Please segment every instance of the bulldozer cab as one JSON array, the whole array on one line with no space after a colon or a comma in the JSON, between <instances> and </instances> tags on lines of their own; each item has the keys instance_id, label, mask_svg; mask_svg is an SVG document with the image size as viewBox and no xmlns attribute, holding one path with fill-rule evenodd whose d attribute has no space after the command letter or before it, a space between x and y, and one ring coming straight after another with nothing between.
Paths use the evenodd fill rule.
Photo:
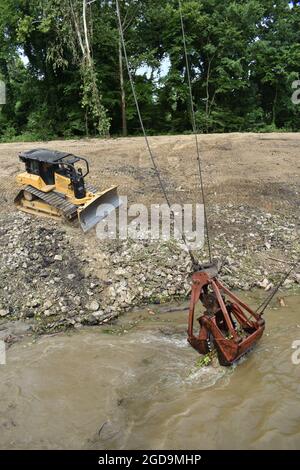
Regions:
<instances>
[{"instance_id":1,"label":"bulldozer cab","mask_svg":"<svg viewBox=\"0 0 300 470\"><path fill-rule=\"evenodd\" d=\"M54 183L54 175L56 170L55 166L48 163L39 162L39 161L32 159L27 159L19 158L25 163L26 171L27 173L35 175L40 176L47 185L53 185Z\"/></svg>"},{"instance_id":2,"label":"bulldozer cab","mask_svg":"<svg viewBox=\"0 0 300 470\"><path fill-rule=\"evenodd\" d=\"M46 150L47 149L35 149L30 151L21 153L19 156L21 161L25 163L27 173L40 176L46 185L55 185L55 175L57 174L70 179L75 197L78 199L83 199L86 197L86 193L84 179L89 173L89 165L86 159L62 152ZM85 167L85 172L74 165L82 161Z\"/></svg>"},{"instance_id":3,"label":"bulldozer cab","mask_svg":"<svg viewBox=\"0 0 300 470\"><path fill-rule=\"evenodd\" d=\"M72 182L83 178L87 176L89 172L89 166L87 160L81 157L77 157L71 154L43 149L36 149L26 152L22 152L19 156L20 160L25 164L27 173L40 176L47 185L53 185L55 182L55 173L65 176L70 178ZM82 168L76 168L75 164L79 162L83 162L86 170L83 174Z\"/></svg>"}]
</instances>

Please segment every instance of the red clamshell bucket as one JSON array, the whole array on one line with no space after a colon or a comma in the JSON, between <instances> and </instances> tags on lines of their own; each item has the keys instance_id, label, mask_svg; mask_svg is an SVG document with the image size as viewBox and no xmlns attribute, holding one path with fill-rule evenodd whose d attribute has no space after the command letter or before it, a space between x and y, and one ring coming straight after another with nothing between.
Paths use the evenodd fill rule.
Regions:
<instances>
[{"instance_id":1,"label":"red clamshell bucket","mask_svg":"<svg viewBox=\"0 0 300 470\"><path fill-rule=\"evenodd\" d=\"M213 269L206 269L193 275L193 282L192 293L189 316L188 337L189 342L193 348L203 355L207 354L214 349L217 351L220 364L224 366L230 366L253 348L263 335L265 328L265 322L261 316L253 311L218 280ZM207 309L199 319L200 329L198 336L194 332L195 310L198 303L200 303Z\"/></svg>"}]
</instances>

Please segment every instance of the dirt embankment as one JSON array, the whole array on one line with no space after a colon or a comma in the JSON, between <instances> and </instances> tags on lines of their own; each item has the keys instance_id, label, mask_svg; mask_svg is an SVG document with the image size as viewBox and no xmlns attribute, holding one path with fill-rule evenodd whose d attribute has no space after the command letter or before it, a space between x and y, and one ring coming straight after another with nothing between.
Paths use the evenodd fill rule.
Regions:
<instances>
[{"instance_id":1,"label":"dirt embankment","mask_svg":"<svg viewBox=\"0 0 300 470\"><path fill-rule=\"evenodd\" d=\"M147 205L163 202L156 177L151 167L143 139L133 139L71 141L43 143L0 144L0 194L2 202L0 209L0 257L1 261L0 280L0 336L10 340L21 331L49 332L70 327L107 322L136 305L163 302L189 295L192 265L188 255L178 244L171 242L152 243L132 240L103 242L97 239L94 231L84 236L78 227L16 213L12 200L17 190L13 177L23 169L16 155L22 150L40 147L66 151L87 157L91 165L90 182L102 189L114 184L118 185L120 195L127 195L130 203L143 203ZM300 175L300 134L233 134L200 136L210 229L214 257L222 260L222 278L229 286L245 289L274 284L287 268L287 263L296 261L300 254L299 231ZM201 201L200 197L194 141L193 136L151 137L154 153L172 202L181 204ZM300 267L285 284L286 289L300 282ZM207 249L196 254L201 262L207 260Z\"/></svg>"}]
</instances>

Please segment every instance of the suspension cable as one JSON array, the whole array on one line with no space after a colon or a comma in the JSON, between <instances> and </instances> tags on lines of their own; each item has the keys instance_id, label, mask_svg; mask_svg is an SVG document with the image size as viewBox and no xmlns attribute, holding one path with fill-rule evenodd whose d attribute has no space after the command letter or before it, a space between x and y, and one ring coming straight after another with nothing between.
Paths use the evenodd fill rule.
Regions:
<instances>
[{"instance_id":1,"label":"suspension cable","mask_svg":"<svg viewBox=\"0 0 300 470\"><path fill-rule=\"evenodd\" d=\"M286 272L281 280L278 284L272 291L271 293L258 308L256 311L259 315L263 315L265 311L279 290L290 276L291 274L300 262L300 258L292 267L289 271Z\"/></svg>"},{"instance_id":2,"label":"suspension cable","mask_svg":"<svg viewBox=\"0 0 300 470\"><path fill-rule=\"evenodd\" d=\"M204 189L203 176L202 166L198 136L196 121L192 88L191 79L190 69L190 65L188 55L186 37L185 29L183 17L182 6L181 0L179 0L179 8L183 40L184 50L189 91L191 109L192 125L193 131L195 138L196 148L197 154L197 158L201 189L203 205L204 205L204 212L206 232L207 242L209 254L210 261L212 264L212 254L210 238L209 230L208 225L208 219L206 201L206 197Z\"/></svg>"},{"instance_id":3,"label":"suspension cable","mask_svg":"<svg viewBox=\"0 0 300 470\"><path fill-rule=\"evenodd\" d=\"M159 168L155 161L155 160L150 144L141 113L140 108L139 102L137 96L136 90L130 66L127 51L125 40L120 9L119 0L116 0L116 7L119 26L119 30L123 48L125 60L132 91L139 120L143 135L145 139L146 144L152 164L159 182L161 190L164 196L168 206L170 210L170 214L175 222L175 217L174 213L171 208L171 202L169 198L162 179ZM193 268L198 267L199 263L198 264L191 250L188 245L187 240L182 230L180 230L181 237L187 249L193 264Z\"/></svg>"}]
</instances>

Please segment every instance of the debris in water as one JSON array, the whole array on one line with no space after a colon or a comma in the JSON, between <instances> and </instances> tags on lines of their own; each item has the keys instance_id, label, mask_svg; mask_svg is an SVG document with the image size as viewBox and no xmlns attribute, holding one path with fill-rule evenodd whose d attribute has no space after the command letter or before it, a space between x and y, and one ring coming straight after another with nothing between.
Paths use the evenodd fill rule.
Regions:
<instances>
[{"instance_id":1,"label":"debris in water","mask_svg":"<svg viewBox=\"0 0 300 470\"><path fill-rule=\"evenodd\" d=\"M285 300L284 298L280 298L279 297L278 302L281 307L287 307L286 302L285 304Z\"/></svg>"},{"instance_id":2,"label":"debris in water","mask_svg":"<svg viewBox=\"0 0 300 470\"><path fill-rule=\"evenodd\" d=\"M216 351L211 351L211 352L197 359L195 366L197 368L208 367L206 366L212 365L213 359L217 358Z\"/></svg>"}]
</instances>

